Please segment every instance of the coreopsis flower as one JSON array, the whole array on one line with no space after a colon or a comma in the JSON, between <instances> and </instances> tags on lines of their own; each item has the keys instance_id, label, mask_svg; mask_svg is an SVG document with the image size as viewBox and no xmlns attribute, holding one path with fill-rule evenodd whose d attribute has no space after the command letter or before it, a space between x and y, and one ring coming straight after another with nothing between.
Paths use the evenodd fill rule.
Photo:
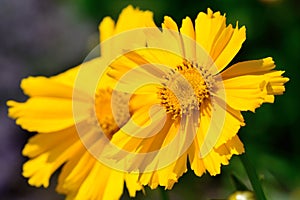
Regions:
<instances>
[{"instance_id":1,"label":"coreopsis flower","mask_svg":"<svg viewBox=\"0 0 300 200\"><path fill-rule=\"evenodd\" d=\"M87 151L77 130L80 125L87 125L86 133L84 137L89 140L89 132L93 131L93 124L99 122L101 129L101 134L106 136L103 140L100 136L96 142L100 142L105 139L111 139L118 130L120 126L128 121L128 115L122 113L122 104L116 105L119 111L118 124L116 124L111 107L111 100L113 92L111 87L115 84L108 79L97 86L96 92L88 93L76 88L81 95L80 97L73 97L73 92L76 78L81 68L95 70L101 68L104 63L102 58L98 57L58 75L49 78L40 76L38 77L30 77L22 80L21 87L25 94L29 96L28 100L25 102L8 101L9 111L9 116L16 120L16 123L26 130L33 132L38 132L28 142L23 149L22 154L30 159L23 165L23 176L29 178L29 184L38 187L42 186L48 187L50 177L56 170L62 166L58 181L57 192L67 195L67 199L119 199L123 192L124 181L128 190L130 196L134 197L137 191L141 190L143 186L137 181L138 175L115 170L98 161L94 156ZM119 17L118 21L115 25L113 20L108 17L103 20L99 27L101 41L107 40L114 35L133 28L143 27L146 21L152 20L152 13L148 11L141 11L129 6L122 11ZM80 111L80 124L75 123L72 104L79 104L83 107L90 109L90 112ZM109 43L114 46L114 51L121 51L123 45L130 49L128 45L128 41L124 41L124 43L118 44ZM139 36L139 40L135 40L132 44L145 45L145 39ZM115 93L121 102L125 93ZM112 49L101 48L101 54L105 54ZM91 119L90 115L95 111L95 117ZM89 77L86 77L85 82L90 81ZM129 18L131 23L126 23Z\"/></svg>"},{"instance_id":2,"label":"coreopsis flower","mask_svg":"<svg viewBox=\"0 0 300 200\"><path fill-rule=\"evenodd\" d=\"M211 175L216 175L220 173L222 165L227 165L232 155L244 153L244 147L237 134L241 126L245 125L241 111L254 111L264 103L274 103L274 95L281 95L285 90L284 84L289 80L281 75L285 72L274 70L275 65L271 57L261 59L241 62L228 66L240 49L246 38L246 27L227 25L225 16L208 9L207 13L200 12L194 22L188 17L182 20L181 28L169 17L165 17L161 29L151 28L143 30L146 35L147 47L130 51L113 61L110 66L109 76L120 83L114 90L131 93L132 119L135 125L126 126L112 138L111 143L116 146L115 150L111 148L109 157L120 161L127 160L123 164L125 171L138 171L140 184L156 188L159 184L170 190L180 176L187 171L188 160L191 168L198 177L207 172ZM155 27L155 23L150 26Z\"/></svg>"}]
</instances>

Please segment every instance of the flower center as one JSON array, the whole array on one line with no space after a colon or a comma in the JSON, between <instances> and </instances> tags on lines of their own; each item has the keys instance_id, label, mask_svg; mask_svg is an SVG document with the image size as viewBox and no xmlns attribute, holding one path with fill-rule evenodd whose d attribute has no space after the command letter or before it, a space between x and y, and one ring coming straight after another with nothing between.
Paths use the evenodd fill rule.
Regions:
<instances>
[{"instance_id":1,"label":"flower center","mask_svg":"<svg viewBox=\"0 0 300 200\"><path fill-rule=\"evenodd\" d=\"M110 139L111 139L114 134L115 133L129 120L130 116L130 114L128 110L128 102L129 94L124 93L116 91L112 91L112 89L99 89L96 94L95 98L95 107L97 119L100 126L105 135Z\"/></svg>"},{"instance_id":2,"label":"flower center","mask_svg":"<svg viewBox=\"0 0 300 200\"><path fill-rule=\"evenodd\" d=\"M161 104L165 107L167 113L172 114L172 118L175 119L182 116L182 114L190 115L194 109L199 110L201 105L205 99L209 99L209 91L212 85L213 80L211 74L201 66L195 65L185 60L182 64L177 66L175 70L171 70L171 72L164 77L168 80L164 83L164 87L159 88L158 95L161 100Z\"/></svg>"}]
</instances>

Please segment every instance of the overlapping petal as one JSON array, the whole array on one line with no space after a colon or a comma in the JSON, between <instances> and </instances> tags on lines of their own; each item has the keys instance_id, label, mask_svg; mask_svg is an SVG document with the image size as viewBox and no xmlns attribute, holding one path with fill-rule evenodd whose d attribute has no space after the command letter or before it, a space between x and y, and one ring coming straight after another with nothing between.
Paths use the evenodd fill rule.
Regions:
<instances>
[{"instance_id":1,"label":"overlapping petal","mask_svg":"<svg viewBox=\"0 0 300 200\"><path fill-rule=\"evenodd\" d=\"M229 105L235 109L244 111L249 110L254 112L262 103L267 102L274 103L274 95L278 95L282 94L285 90L284 84L290 79L282 76L283 71L277 71L273 70L275 67L274 61L270 57L264 59L249 61L242 62L235 64L227 69L221 73L225 87L226 93L226 100Z\"/></svg>"},{"instance_id":2,"label":"overlapping petal","mask_svg":"<svg viewBox=\"0 0 300 200\"><path fill-rule=\"evenodd\" d=\"M143 31L135 31L136 29L140 29L144 27L154 26L153 17L153 13L149 11L142 11L137 8L133 8L133 6L126 6L120 14L118 19L116 23L109 17L104 18L102 22L101 22L99 26L100 36L100 48L102 56L110 57L112 55L122 54L124 50L128 50L141 47L146 45L146 39ZM112 41L107 39L113 37L115 38ZM130 34L126 34L126 32L133 32Z\"/></svg>"}]
</instances>

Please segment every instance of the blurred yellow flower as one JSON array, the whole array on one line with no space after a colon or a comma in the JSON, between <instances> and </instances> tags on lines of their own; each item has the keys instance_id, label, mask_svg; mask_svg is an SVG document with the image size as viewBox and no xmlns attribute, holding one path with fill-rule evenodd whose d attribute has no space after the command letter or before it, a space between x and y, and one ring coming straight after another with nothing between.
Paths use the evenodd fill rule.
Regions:
<instances>
[{"instance_id":1,"label":"blurred yellow flower","mask_svg":"<svg viewBox=\"0 0 300 200\"><path fill-rule=\"evenodd\" d=\"M7 102L9 109L9 116L16 120L16 123L26 130L38 133L31 138L22 151L23 155L30 158L23 166L23 175L28 178L29 184L38 187L43 186L48 188L50 176L60 167L63 166L59 178L57 188L57 192L67 195L67 199L119 199L123 192L124 180L130 196L134 197L137 191L142 190L142 186L138 183L136 174L131 174L115 170L103 164L87 151L85 146L82 144L81 139L77 132L73 115L72 104L75 102L83 106L95 106L97 119L105 135L110 139L117 132L119 128L113 118L111 108L111 99L113 82L108 80L98 87L96 94L89 95L84 91L80 91L82 95L80 99L73 99L73 93L76 76L78 75L80 68L90 68L93 70L99 68L103 65L102 58L95 58L65 72L49 78L43 77L30 77L23 80L21 86L25 94L29 95L29 99L23 103L16 102L11 100ZM100 33L100 41L106 40L114 35L133 28L143 27L146 21L152 20L152 13L148 11L141 11L129 6L122 11L116 24L111 18L107 17L102 21L99 27ZM90 113L80 113L81 117L82 123L96 123L90 120ZM120 113L119 123L124 123L128 120L127 116ZM145 45L145 39L139 36L139 40L134 41L140 45ZM123 49L122 44L115 44L115 49ZM101 54L105 54L106 49L101 47ZM123 105L119 105L120 110ZM119 93L121 98L123 94ZM126 22L130 19L130 23ZM88 129L86 135L88 137Z\"/></svg>"},{"instance_id":2,"label":"blurred yellow flower","mask_svg":"<svg viewBox=\"0 0 300 200\"><path fill-rule=\"evenodd\" d=\"M246 38L246 27L240 27L233 28L231 24L227 26L225 17L218 12L213 13L209 8L207 13L200 12L194 22L188 17L183 19L181 28L169 17L165 17L160 31L153 23L149 29L145 29L147 47L128 52L111 63L109 75L120 83L115 90L134 94L130 101L132 109L132 119L140 128L134 132L134 128L125 129L114 135L111 142L118 147L115 152L111 153L110 158L131 160L131 166L125 169L142 172L139 178L140 183L155 188L159 185L163 186L167 189L171 189L180 176L187 171L187 159L194 173L199 176L207 171L212 175L219 175L221 166L229 164L229 159L235 154L240 154L244 152L244 147L237 134L240 127L245 125L241 111L254 111L264 102L274 103L274 95L281 95L285 90L284 84L289 80L281 75L285 72L274 70L275 65L271 57L258 60L240 62L228 67L227 66L238 52ZM155 152L149 160L135 154L149 154ZM153 127L148 126L155 123Z\"/></svg>"}]
</instances>

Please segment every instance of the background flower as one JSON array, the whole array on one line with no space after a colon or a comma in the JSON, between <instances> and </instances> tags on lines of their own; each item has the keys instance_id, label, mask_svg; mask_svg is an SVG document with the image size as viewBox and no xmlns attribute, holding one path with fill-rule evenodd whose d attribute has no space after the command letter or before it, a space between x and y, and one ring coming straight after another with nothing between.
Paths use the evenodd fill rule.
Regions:
<instances>
[{"instance_id":1,"label":"background flower","mask_svg":"<svg viewBox=\"0 0 300 200\"><path fill-rule=\"evenodd\" d=\"M283 98L278 98L274 104L262 106L256 113L254 118L252 113L246 113L245 119L249 125L241 129L240 134L243 141L247 146L247 151L262 177L266 194L274 199L285 199L292 195L296 198L300 187L298 170L300 166L299 156L300 152L299 144L298 123L300 112L298 104L300 82L298 65L300 61L299 54L300 16L298 9L300 5L298 0L287 1L283 0L272 1L254 0L245 0L242 5L235 0L220 1L216 0L205 0L201 1L159 0L144 1L136 0L128 1L110 0L112 1L86 0L43 1L31 0L24 2L14 0L1 0L0 12L1 18L0 26L1 44L0 52L1 66L0 80L1 102L1 126L0 164L1 168L0 177L0 196L6 199L40 199L40 194L46 199L64 199L56 193L50 193L55 189L36 189L27 185L27 180L20 177L22 161L24 162L20 152L28 136L10 120L6 116L7 109L5 105L6 99L25 99L19 88L19 80L29 75L53 75L63 71L70 66L78 65L86 55L98 42L98 31L96 26L104 16L111 15L115 20L121 9L130 3L144 9L152 10L155 14L155 20L160 23L165 15L170 15L179 25L185 16L195 18L199 10L203 11L210 7L228 15L228 22L233 23L239 18L239 24L247 26L247 39L242 50L233 61L242 60L249 60L254 58L272 56L276 62L278 69L286 69L286 75L291 79L286 87L287 91ZM170 193L171 199L199 199L199 194L203 195L202 199L213 198L223 198L234 190L233 186L229 184L229 175L231 171L236 171L242 178L246 176L238 161L233 159L230 166L223 168L223 175L212 178L205 176L198 178L191 173L186 174ZM149 199L158 198L158 191L147 192ZM54 176L50 186L54 186L56 180Z\"/></svg>"},{"instance_id":2,"label":"background flower","mask_svg":"<svg viewBox=\"0 0 300 200\"><path fill-rule=\"evenodd\" d=\"M96 151L103 151L104 146L120 128L124 124L128 121L130 116L122 111L122 106L127 105L119 101L117 109L119 117L114 119L111 109L112 89L114 83L106 79L94 88L90 88L90 83L95 77L96 85L102 70L107 66L104 56L109 51L120 51L125 48L131 49L131 45L145 46L145 37L140 37L133 41L119 40L106 46L101 46L102 57L99 57L99 50L96 58L84 62L77 67L72 68L63 73L47 78L43 76L31 77L22 80L21 87L24 93L29 97L25 102L7 101L9 108L8 115L16 121L23 129L38 133L31 137L21 152L30 159L23 165L23 176L27 178L30 185L38 187L42 186L46 188L49 186L49 179L58 168L62 168L56 189L60 193L65 194L67 199L118 199L122 196L125 181L130 196L134 197L137 191L142 190L142 186L137 181L138 175L115 170L98 161L84 146L83 141L94 142L98 145ZM152 20L152 12L144 11L129 6L123 9L116 23L111 18L105 18L100 24L99 28L101 33L100 42L129 29L143 27L148 20ZM94 76L80 76L86 69L92 71ZM114 93L122 102L125 94ZM79 127L83 127L83 135L79 132ZM102 129L98 130L97 121ZM127 20L131 21L129 26ZM96 94L93 92L97 89ZM116 124L117 119L119 124Z\"/></svg>"}]
</instances>

